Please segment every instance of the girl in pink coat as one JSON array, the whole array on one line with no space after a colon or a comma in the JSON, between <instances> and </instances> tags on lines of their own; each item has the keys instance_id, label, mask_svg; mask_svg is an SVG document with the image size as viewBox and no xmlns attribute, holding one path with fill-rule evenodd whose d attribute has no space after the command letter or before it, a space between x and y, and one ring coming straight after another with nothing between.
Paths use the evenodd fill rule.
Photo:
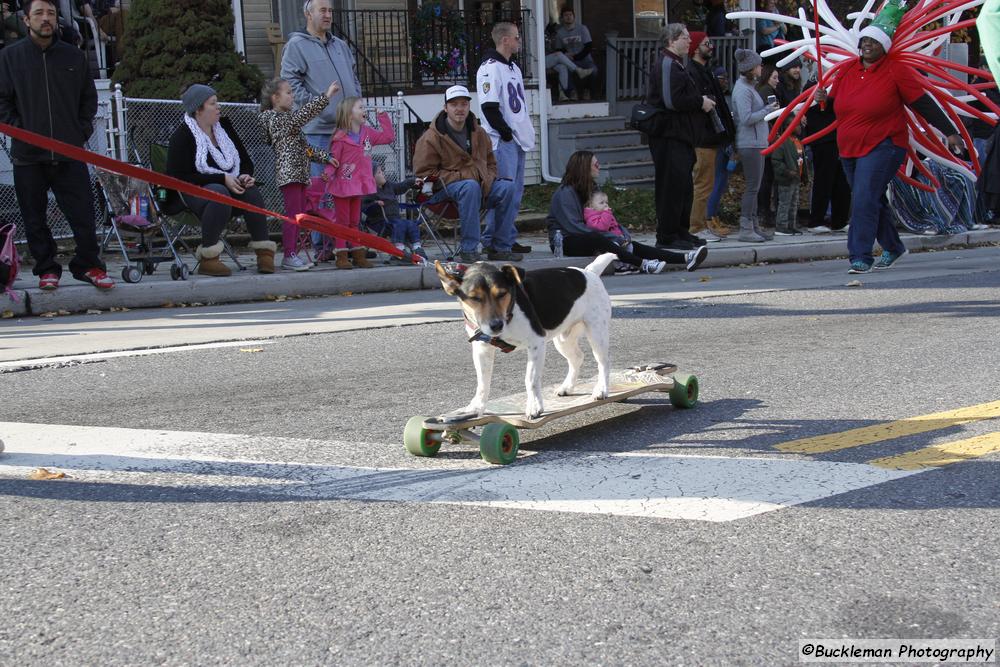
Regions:
<instances>
[{"instance_id":1,"label":"girl in pink coat","mask_svg":"<svg viewBox=\"0 0 1000 667\"><path fill-rule=\"evenodd\" d=\"M385 112L378 114L379 130L374 129L365 123L366 109L363 99L349 96L340 102L337 111L337 128L331 139L330 154L339 166L326 166L323 177L327 180L327 192L333 196L338 223L355 229L359 228L362 198L378 191L374 179L370 154L372 146L392 143L396 137L389 117ZM336 239L336 269L372 268L372 264L366 259L366 247L350 247L350 261L348 261L348 243L342 239Z\"/></svg>"}]
</instances>

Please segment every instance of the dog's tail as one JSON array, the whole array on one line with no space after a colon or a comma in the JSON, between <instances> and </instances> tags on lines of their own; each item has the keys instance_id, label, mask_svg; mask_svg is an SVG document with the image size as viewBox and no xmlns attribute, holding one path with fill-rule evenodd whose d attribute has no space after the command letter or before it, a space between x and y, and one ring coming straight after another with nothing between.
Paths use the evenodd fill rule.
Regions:
<instances>
[{"instance_id":1,"label":"dog's tail","mask_svg":"<svg viewBox=\"0 0 1000 667\"><path fill-rule=\"evenodd\" d=\"M600 276L611 262L617 259L617 256L613 253L608 252L599 256L586 266L585 270Z\"/></svg>"}]
</instances>

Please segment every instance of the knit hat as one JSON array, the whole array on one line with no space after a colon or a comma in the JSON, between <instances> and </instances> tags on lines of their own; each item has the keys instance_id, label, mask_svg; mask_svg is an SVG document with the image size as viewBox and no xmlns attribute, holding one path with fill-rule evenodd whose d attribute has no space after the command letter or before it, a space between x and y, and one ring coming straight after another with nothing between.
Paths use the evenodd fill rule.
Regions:
<instances>
[{"instance_id":1,"label":"knit hat","mask_svg":"<svg viewBox=\"0 0 1000 667\"><path fill-rule=\"evenodd\" d=\"M859 44L861 38L870 37L879 43L887 53L892 45L892 38L905 10L902 0L887 0L881 10L871 24L865 27L859 34Z\"/></svg>"},{"instance_id":2,"label":"knit hat","mask_svg":"<svg viewBox=\"0 0 1000 667\"><path fill-rule=\"evenodd\" d=\"M211 97L217 94L215 90L209 86L201 84L193 84L185 90L181 97L181 101L185 110L189 115L193 116L200 107Z\"/></svg>"},{"instance_id":3,"label":"knit hat","mask_svg":"<svg viewBox=\"0 0 1000 667\"><path fill-rule=\"evenodd\" d=\"M705 40L707 33L698 31L689 32L690 39L689 52L688 56L693 56L701 43Z\"/></svg>"},{"instance_id":4,"label":"knit hat","mask_svg":"<svg viewBox=\"0 0 1000 667\"><path fill-rule=\"evenodd\" d=\"M737 49L735 52L735 57L739 73L744 74L751 71L758 65L762 63L762 57L754 51L749 49Z\"/></svg>"}]
</instances>

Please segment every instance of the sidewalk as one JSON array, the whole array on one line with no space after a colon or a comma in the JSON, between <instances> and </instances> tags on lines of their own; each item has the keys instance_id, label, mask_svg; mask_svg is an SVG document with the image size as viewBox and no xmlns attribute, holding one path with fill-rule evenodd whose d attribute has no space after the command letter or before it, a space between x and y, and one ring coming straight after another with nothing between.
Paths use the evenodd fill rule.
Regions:
<instances>
[{"instance_id":1,"label":"sidewalk","mask_svg":"<svg viewBox=\"0 0 1000 667\"><path fill-rule=\"evenodd\" d=\"M121 280L122 263L120 255L110 254L107 261L109 274L118 282L113 290L103 292L75 280L65 270L61 286L53 292L40 291L29 267L23 267L14 289L21 301L16 303L0 294L0 311L5 317L127 308L161 307L166 304L214 304L271 300L288 298L440 288L433 266L383 266L384 256L380 255L374 269L334 270L332 263L325 263L305 272L279 271L268 276L256 273L253 253L243 252L241 262L248 268L227 278L202 277L193 274L187 281L171 281L168 264L161 264L153 275L143 276L141 282L130 284ZM708 244L709 254L702 268L816 260L846 257L846 233L832 233L821 235L806 234L790 237L778 237L767 243L755 244L729 240ZM949 236L903 234L904 243L911 252L1000 243L1000 227ZM545 234L536 223L523 225L537 230L521 234L519 241L534 248L522 264L526 270L554 266L583 266L590 261L586 258L553 258ZM635 234L636 241L653 245L653 233ZM185 260L193 269L194 259L190 257ZM427 246L433 261L435 248Z\"/></svg>"}]
</instances>

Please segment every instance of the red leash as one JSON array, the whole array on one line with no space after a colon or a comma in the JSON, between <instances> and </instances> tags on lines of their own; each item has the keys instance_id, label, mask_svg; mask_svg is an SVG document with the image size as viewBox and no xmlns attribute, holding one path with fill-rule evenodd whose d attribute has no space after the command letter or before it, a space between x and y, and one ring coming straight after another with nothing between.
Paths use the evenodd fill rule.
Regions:
<instances>
[{"instance_id":1,"label":"red leash","mask_svg":"<svg viewBox=\"0 0 1000 667\"><path fill-rule=\"evenodd\" d=\"M245 211L257 213L356 244L361 245L399 257L405 257L405 253L396 248L392 243L383 238L341 225L332 223L318 216L307 214L298 214L294 218L243 202L173 177L130 164L78 147L16 127L0 123L0 132L21 141L94 166L109 172L161 186ZM414 264L422 261L414 255Z\"/></svg>"}]
</instances>

